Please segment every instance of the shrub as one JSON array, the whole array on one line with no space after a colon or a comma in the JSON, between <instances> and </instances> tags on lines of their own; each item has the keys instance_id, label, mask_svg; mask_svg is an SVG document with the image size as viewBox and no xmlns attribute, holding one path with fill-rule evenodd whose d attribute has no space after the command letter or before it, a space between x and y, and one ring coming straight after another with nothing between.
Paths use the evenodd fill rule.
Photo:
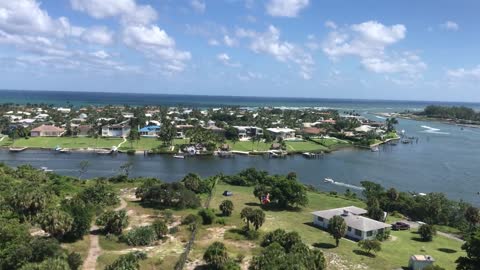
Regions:
<instances>
[{"instance_id":1,"label":"shrub","mask_svg":"<svg viewBox=\"0 0 480 270\"><path fill-rule=\"evenodd\" d=\"M135 228L122 235L120 238L121 241L131 246L146 246L152 244L156 239L157 241L157 236L155 230L151 227L153 226L144 226L136 228Z\"/></svg>"},{"instance_id":2,"label":"shrub","mask_svg":"<svg viewBox=\"0 0 480 270\"><path fill-rule=\"evenodd\" d=\"M203 258L211 268L209 269L222 269L223 267L228 261L229 260L226 248L224 244L220 242L215 242L209 246L205 252Z\"/></svg>"},{"instance_id":3,"label":"shrub","mask_svg":"<svg viewBox=\"0 0 480 270\"><path fill-rule=\"evenodd\" d=\"M255 240L259 238L260 234L257 230L249 230L245 231L245 237L249 240Z\"/></svg>"},{"instance_id":4,"label":"shrub","mask_svg":"<svg viewBox=\"0 0 480 270\"><path fill-rule=\"evenodd\" d=\"M433 225L425 224L424 224L419 227L418 232L420 235L423 241L431 241L433 240L433 236L436 235L436 230Z\"/></svg>"},{"instance_id":5,"label":"shrub","mask_svg":"<svg viewBox=\"0 0 480 270\"><path fill-rule=\"evenodd\" d=\"M181 222L182 225L188 225L199 221L200 217L198 215L192 214L190 214L186 216Z\"/></svg>"},{"instance_id":6,"label":"shrub","mask_svg":"<svg viewBox=\"0 0 480 270\"><path fill-rule=\"evenodd\" d=\"M68 264L71 270L78 270L83 263L83 261L80 255L81 254L79 254L75 252L70 252L67 258L67 260Z\"/></svg>"},{"instance_id":7,"label":"shrub","mask_svg":"<svg viewBox=\"0 0 480 270\"><path fill-rule=\"evenodd\" d=\"M177 226L170 228L169 231L170 234L177 234L175 233L179 232L179 227Z\"/></svg>"},{"instance_id":8,"label":"shrub","mask_svg":"<svg viewBox=\"0 0 480 270\"><path fill-rule=\"evenodd\" d=\"M131 270L136 270L140 268L139 261L142 260L146 259L147 257L146 253L137 251L135 251L121 256L110 265L109 265L104 269L107 270L116 270L120 269Z\"/></svg>"},{"instance_id":9,"label":"shrub","mask_svg":"<svg viewBox=\"0 0 480 270\"><path fill-rule=\"evenodd\" d=\"M226 220L223 218L219 218L215 220L215 223L218 224L222 225L226 225Z\"/></svg>"},{"instance_id":10,"label":"shrub","mask_svg":"<svg viewBox=\"0 0 480 270\"><path fill-rule=\"evenodd\" d=\"M122 233L123 229L127 227L128 225L128 217L125 210L122 210L118 211L109 211L105 212L98 217L95 223L99 226L103 226L103 231L106 233L110 233L118 235Z\"/></svg>"},{"instance_id":11,"label":"shrub","mask_svg":"<svg viewBox=\"0 0 480 270\"><path fill-rule=\"evenodd\" d=\"M381 249L381 242L377 240L371 240L365 239L367 240L362 240L358 242L358 246L362 249L366 251L367 253L371 254L371 251L376 252L380 251Z\"/></svg>"},{"instance_id":12,"label":"shrub","mask_svg":"<svg viewBox=\"0 0 480 270\"><path fill-rule=\"evenodd\" d=\"M166 236L168 232L168 228L166 224L161 220L158 219L154 221L151 226L153 229L156 235L156 239L160 239Z\"/></svg>"},{"instance_id":13,"label":"shrub","mask_svg":"<svg viewBox=\"0 0 480 270\"><path fill-rule=\"evenodd\" d=\"M203 226L204 225L209 225L213 223L215 219L215 215L213 211L214 210L208 209L201 209L198 214L202 219Z\"/></svg>"},{"instance_id":14,"label":"shrub","mask_svg":"<svg viewBox=\"0 0 480 270\"><path fill-rule=\"evenodd\" d=\"M390 237L390 232L391 234L390 230L386 230L382 233L380 233L376 235L376 238L377 240L382 242L388 240Z\"/></svg>"},{"instance_id":15,"label":"shrub","mask_svg":"<svg viewBox=\"0 0 480 270\"><path fill-rule=\"evenodd\" d=\"M220 211L221 211L224 216L230 216L232 213L234 209L234 205L232 201L230 200L224 200L219 206Z\"/></svg>"}]
</instances>

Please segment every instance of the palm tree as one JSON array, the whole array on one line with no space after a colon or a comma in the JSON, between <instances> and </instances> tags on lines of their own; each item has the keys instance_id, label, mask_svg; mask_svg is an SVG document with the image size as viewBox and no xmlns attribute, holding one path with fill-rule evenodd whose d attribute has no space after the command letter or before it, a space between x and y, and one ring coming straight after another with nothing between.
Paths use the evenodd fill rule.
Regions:
<instances>
[{"instance_id":1,"label":"palm tree","mask_svg":"<svg viewBox=\"0 0 480 270\"><path fill-rule=\"evenodd\" d=\"M39 217L38 221L42 229L51 235L56 238L60 238L68 232L72 226L73 222L73 218L67 213L59 210L50 210L45 212Z\"/></svg>"},{"instance_id":2,"label":"palm tree","mask_svg":"<svg viewBox=\"0 0 480 270\"><path fill-rule=\"evenodd\" d=\"M265 221L265 213L260 209L255 209L252 214L250 218L251 223L252 223L256 231L262 226Z\"/></svg>"},{"instance_id":3,"label":"palm tree","mask_svg":"<svg viewBox=\"0 0 480 270\"><path fill-rule=\"evenodd\" d=\"M247 230L248 229L249 229L250 220L253 213L253 209L249 207L243 208L240 214L240 216L246 223Z\"/></svg>"},{"instance_id":4,"label":"palm tree","mask_svg":"<svg viewBox=\"0 0 480 270\"><path fill-rule=\"evenodd\" d=\"M338 248L340 239L346 234L347 227L344 219L340 216L335 216L330 219L328 226L328 230L335 240L336 241L336 245Z\"/></svg>"}]
</instances>

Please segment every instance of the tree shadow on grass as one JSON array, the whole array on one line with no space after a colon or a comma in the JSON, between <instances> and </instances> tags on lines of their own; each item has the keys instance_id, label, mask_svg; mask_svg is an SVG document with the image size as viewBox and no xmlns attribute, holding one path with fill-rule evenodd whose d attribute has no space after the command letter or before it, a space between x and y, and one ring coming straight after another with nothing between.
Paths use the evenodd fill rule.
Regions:
<instances>
[{"instance_id":1,"label":"tree shadow on grass","mask_svg":"<svg viewBox=\"0 0 480 270\"><path fill-rule=\"evenodd\" d=\"M324 249L332 249L337 247L333 244L329 243L315 243L314 242L313 247Z\"/></svg>"},{"instance_id":2,"label":"tree shadow on grass","mask_svg":"<svg viewBox=\"0 0 480 270\"><path fill-rule=\"evenodd\" d=\"M430 241L426 241L419 237L411 237L411 240L419 242L425 242L425 243Z\"/></svg>"},{"instance_id":3,"label":"tree shadow on grass","mask_svg":"<svg viewBox=\"0 0 480 270\"><path fill-rule=\"evenodd\" d=\"M353 250L354 253L361 256L365 256L367 257L374 258L376 257L375 254L369 253L365 251L356 249L357 250Z\"/></svg>"},{"instance_id":4,"label":"tree shadow on grass","mask_svg":"<svg viewBox=\"0 0 480 270\"><path fill-rule=\"evenodd\" d=\"M457 251L452 249L446 248L438 248L439 251L446 253L453 254L451 253L456 253Z\"/></svg>"},{"instance_id":5,"label":"tree shadow on grass","mask_svg":"<svg viewBox=\"0 0 480 270\"><path fill-rule=\"evenodd\" d=\"M274 203L264 204L253 202L248 202L244 205L255 207L260 207L262 210L267 211L277 212L284 211L294 212L298 212L302 210L302 208L298 207L294 207L290 206L282 207Z\"/></svg>"}]
</instances>

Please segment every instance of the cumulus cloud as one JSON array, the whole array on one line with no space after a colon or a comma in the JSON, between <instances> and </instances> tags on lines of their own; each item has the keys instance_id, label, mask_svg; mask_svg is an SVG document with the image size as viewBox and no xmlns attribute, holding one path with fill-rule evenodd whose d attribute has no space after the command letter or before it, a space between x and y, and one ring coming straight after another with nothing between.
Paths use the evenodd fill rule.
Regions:
<instances>
[{"instance_id":1,"label":"cumulus cloud","mask_svg":"<svg viewBox=\"0 0 480 270\"><path fill-rule=\"evenodd\" d=\"M270 55L280 62L293 63L297 64L300 68L299 74L305 79L310 79L314 62L312 56L304 51L300 46L280 39L280 31L272 25L270 25L267 31L262 33L241 28L237 30L237 36L240 38L245 38L250 39L249 49L256 53L264 53Z\"/></svg>"},{"instance_id":2,"label":"cumulus cloud","mask_svg":"<svg viewBox=\"0 0 480 270\"><path fill-rule=\"evenodd\" d=\"M331 60L336 61L345 56L355 56L360 58L360 62L367 70L378 73L408 73L413 74L424 70L428 67L416 54L411 52L397 53L389 53L387 50L388 47L401 41L406 37L407 30L405 26L401 24L387 26L375 21L369 21L358 24L354 24L340 29L333 29L328 35L322 46L324 52Z\"/></svg>"},{"instance_id":3,"label":"cumulus cloud","mask_svg":"<svg viewBox=\"0 0 480 270\"><path fill-rule=\"evenodd\" d=\"M152 61L152 65L159 68L166 74L170 74L183 71L186 66L186 61L190 60L191 56L190 52L177 49L174 38L168 35L166 31L153 23L157 18L157 12L149 5L140 5L134 0L104 0L100 1L94 0L71 0L72 8L79 11L85 12L95 18L99 18L116 17L120 18L122 29L122 39L124 44L142 53ZM106 35L102 35L98 32L97 38L104 37L106 42ZM190 3L197 2L201 4L201 1L193 1Z\"/></svg>"},{"instance_id":4,"label":"cumulus cloud","mask_svg":"<svg viewBox=\"0 0 480 270\"><path fill-rule=\"evenodd\" d=\"M158 59L163 62L161 65L166 73L183 71L186 65L185 61L190 60L191 56L190 52L178 50L176 48L174 39L169 36L166 32L155 25L145 26L141 25L131 26L124 27L123 36L123 41L128 46L144 53L153 60Z\"/></svg>"},{"instance_id":5,"label":"cumulus cloud","mask_svg":"<svg viewBox=\"0 0 480 270\"><path fill-rule=\"evenodd\" d=\"M103 45L109 45L113 43L113 32L109 30L105 27L104 26L100 26L98 27L92 27L88 29L87 29L81 34L81 38L85 41L96 44Z\"/></svg>"},{"instance_id":6,"label":"cumulus cloud","mask_svg":"<svg viewBox=\"0 0 480 270\"><path fill-rule=\"evenodd\" d=\"M328 28L333 29L337 29L337 27L336 23L330 20L329 20L325 22L325 27Z\"/></svg>"},{"instance_id":7,"label":"cumulus cloud","mask_svg":"<svg viewBox=\"0 0 480 270\"><path fill-rule=\"evenodd\" d=\"M305 8L309 5L309 0L269 0L266 6L267 13L272 16L277 17L297 17L300 11Z\"/></svg>"},{"instance_id":8,"label":"cumulus cloud","mask_svg":"<svg viewBox=\"0 0 480 270\"><path fill-rule=\"evenodd\" d=\"M446 22L440 25L440 28L447 31L457 31L459 30L459 26L456 22L452 21L446 21Z\"/></svg>"},{"instance_id":9,"label":"cumulus cloud","mask_svg":"<svg viewBox=\"0 0 480 270\"><path fill-rule=\"evenodd\" d=\"M156 12L150 5L139 5L133 0L104 0L100 1L96 0L71 0L72 9L84 12L95 18L100 19L111 17L121 17L124 23L138 23L147 24L152 22L158 17Z\"/></svg>"},{"instance_id":10,"label":"cumulus cloud","mask_svg":"<svg viewBox=\"0 0 480 270\"><path fill-rule=\"evenodd\" d=\"M191 7L197 12L200 13L204 13L206 9L206 3L204 1L198 0L191 0L190 3Z\"/></svg>"}]
</instances>

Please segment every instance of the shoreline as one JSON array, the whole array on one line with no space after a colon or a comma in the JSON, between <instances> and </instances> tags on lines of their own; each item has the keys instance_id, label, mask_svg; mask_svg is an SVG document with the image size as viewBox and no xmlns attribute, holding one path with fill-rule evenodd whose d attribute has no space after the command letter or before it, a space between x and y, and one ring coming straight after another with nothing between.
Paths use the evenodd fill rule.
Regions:
<instances>
[{"instance_id":1,"label":"shoreline","mask_svg":"<svg viewBox=\"0 0 480 270\"><path fill-rule=\"evenodd\" d=\"M374 115L385 117L397 117L395 118L410 120L417 121L434 122L463 127L474 128L480 128L480 124L471 124L459 123L454 120L450 120L439 118L435 118L420 116L412 114L402 114L394 113L396 114L382 113L375 113Z\"/></svg>"}]
</instances>

